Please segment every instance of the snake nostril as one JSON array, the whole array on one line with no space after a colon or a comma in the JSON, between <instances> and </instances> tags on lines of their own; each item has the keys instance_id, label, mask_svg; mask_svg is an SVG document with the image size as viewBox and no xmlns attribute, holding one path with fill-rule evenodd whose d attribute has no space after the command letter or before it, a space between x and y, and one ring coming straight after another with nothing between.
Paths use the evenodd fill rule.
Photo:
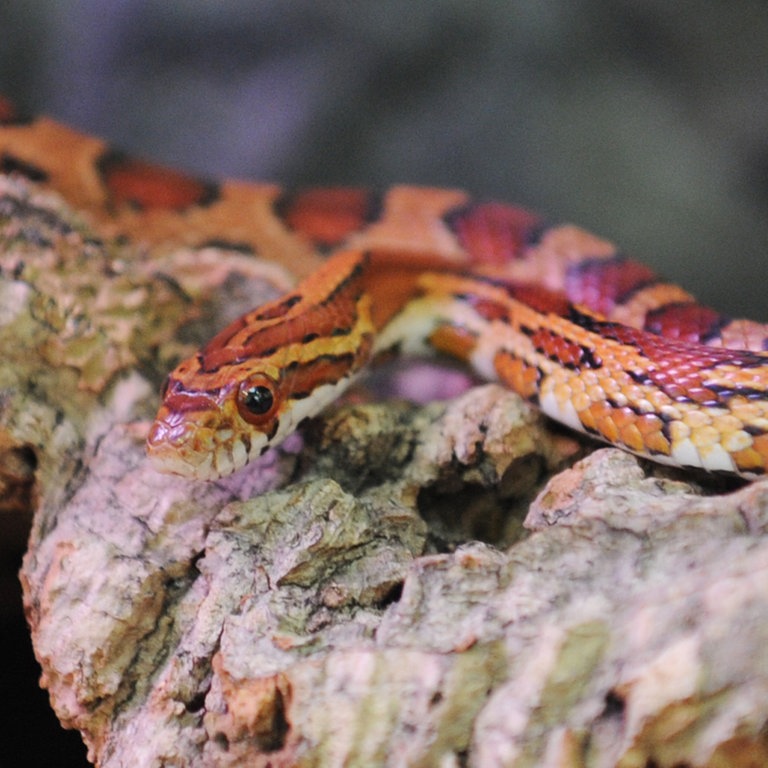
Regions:
<instances>
[{"instance_id":1,"label":"snake nostril","mask_svg":"<svg viewBox=\"0 0 768 768\"><path fill-rule=\"evenodd\" d=\"M163 419L157 419L150 428L147 439L148 450L153 451L157 451L170 446L180 446L188 441L193 429L189 423L185 421L179 421L175 422Z\"/></svg>"},{"instance_id":2,"label":"snake nostril","mask_svg":"<svg viewBox=\"0 0 768 768\"><path fill-rule=\"evenodd\" d=\"M152 450L164 442L164 431L162 423L156 420L152 425L148 433L146 442L149 450Z\"/></svg>"}]
</instances>

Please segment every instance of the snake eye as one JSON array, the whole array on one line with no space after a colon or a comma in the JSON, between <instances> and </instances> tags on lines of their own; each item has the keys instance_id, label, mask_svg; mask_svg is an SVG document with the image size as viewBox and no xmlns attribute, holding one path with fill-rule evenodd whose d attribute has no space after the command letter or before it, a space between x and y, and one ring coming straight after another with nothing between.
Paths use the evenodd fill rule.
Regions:
<instances>
[{"instance_id":1,"label":"snake eye","mask_svg":"<svg viewBox=\"0 0 768 768\"><path fill-rule=\"evenodd\" d=\"M253 386L246 390L242 398L243 405L254 415L264 415L270 410L274 402L273 394L269 388L262 386Z\"/></svg>"},{"instance_id":2,"label":"snake eye","mask_svg":"<svg viewBox=\"0 0 768 768\"><path fill-rule=\"evenodd\" d=\"M275 408L276 402L275 385L273 381L264 375L253 376L241 383L237 397L238 410L243 418L250 423L255 424L261 423L271 416Z\"/></svg>"}]
</instances>

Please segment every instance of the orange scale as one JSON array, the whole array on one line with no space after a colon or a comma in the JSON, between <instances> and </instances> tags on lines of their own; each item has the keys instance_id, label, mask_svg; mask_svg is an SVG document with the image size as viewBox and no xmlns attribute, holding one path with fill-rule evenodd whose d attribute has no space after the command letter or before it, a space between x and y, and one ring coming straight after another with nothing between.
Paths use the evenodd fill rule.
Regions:
<instances>
[{"instance_id":1,"label":"orange scale","mask_svg":"<svg viewBox=\"0 0 768 768\"><path fill-rule=\"evenodd\" d=\"M581 412L588 410L592 401L586 393L582 392L574 392L571 397L571 401L576 411L581 414Z\"/></svg>"},{"instance_id":2,"label":"orange scale","mask_svg":"<svg viewBox=\"0 0 768 768\"><path fill-rule=\"evenodd\" d=\"M758 464L762 467L768 467L768 434L762 434L754 437L752 447L760 457Z\"/></svg>"},{"instance_id":3,"label":"orange scale","mask_svg":"<svg viewBox=\"0 0 768 768\"><path fill-rule=\"evenodd\" d=\"M753 447L731 452L731 456L739 470L743 472L748 472L763 473L765 466L765 457L757 450Z\"/></svg>"},{"instance_id":4,"label":"orange scale","mask_svg":"<svg viewBox=\"0 0 768 768\"><path fill-rule=\"evenodd\" d=\"M690 429L697 429L705 426L711 424L712 420L711 415L705 411L697 410L693 408L688 408L685 412L682 419L683 423Z\"/></svg>"},{"instance_id":5,"label":"orange scale","mask_svg":"<svg viewBox=\"0 0 768 768\"><path fill-rule=\"evenodd\" d=\"M651 434L651 433L659 431L661 427L661 421L655 414L646 414L636 418L636 421L638 428L643 435Z\"/></svg>"},{"instance_id":6,"label":"orange scale","mask_svg":"<svg viewBox=\"0 0 768 768\"><path fill-rule=\"evenodd\" d=\"M584 393L586 389L584 378L580 376L575 376L569 380L569 386L572 393Z\"/></svg>"},{"instance_id":7,"label":"orange scale","mask_svg":"<svg viewBox=\"0 0 768 768\"><path fill-rule=\"evenodd\" d=\"M573 400L574 394L570 381L561 381L554 384L553 389L553 393L558 403L562 405Z\"/></svg>"},{"instance_id":8,"label":"orange scale","mask_svg":"<svg viewBox=\"0 0 768 768\"><path fill-rule=\"evenodd\" d=\"M498 353L494 359L494 366L501 381L522 397L528 399L533 398L538 392L538 385L539 373L536 367L527 365L521 360L507 353Z\"/></svg>"},{"instance_id":9,"label":"orange scale","mask_svg":"<svg viewBox=\"0 0 768 768\"><path fill-rule=\"evenodd\" d=\"M652 453L669 456L671 452L671 446L669 440L665 437L661 431L657 430L652 432L644 433L643 437L646 450Z\"/></svg>"},{"instance_id":10,"label":"orange scale","mask_svg":"<svg viewBox=\"0 0 768 768\"><path fill-rule=\"evenodd\" d=\"M692 441L698 450L705 450L710 448L720 442L720 431L715 427L711 425L707 425L695 430L692 435Z\"/></svg>"},{"instance_id":11,"label":"orange scale","mask_svg":"<svg viewBox=\"0 0 768 768\"><path fill-rule=\"evenodd\" d=\"M686 398L687 394L682 387L675 383L668 384L664 384L663 387L664 391L670 399L678 401Z\"/></svg>"},{"instance_id":12,"label":"orange scale","mask_svg":"<svg viewBox=\"0 0 768 768\"><path fill-rule=\"evenodd\" d=\"M606 439L611 442L616 442L619 438L620 430L613 418L616 412L606 403L600 402L592 405L586 413L589 413L595 429L598 432ZM586 418L582 414L582 424Z\"/></svg>"},{"instance_id":13,"label":"orange scale","mask_svg":"<svg viewBox=\"0 0 768 768\"><path fill-rule=\"evenodd\" d=\"M613 421L614 421L619 429L622 430L636 423L638 418L629 408L615 408L611 409Z\"/></svg>"},{"instance_id":14,"label":"orange scale","mask_svg":"<svg viewBox=\"0 0 768 768\"><path fill-rule=\"evenodd\" d=\"M641 452L646 448L646 444L643 435L638 427L637 423L626 423L619 431L619 441L632 450L636 452Z\"/></svg>"},{"instance_id":15,"label":"orange scale","mask_svg":"<svg viewBox=\"0 0 768 768\"><path fill-rule=\"evenodd\" d=\"M720 432L725 435L738 432L743 428L743 421L730 413L726 414L718 415L715 419L715 424Z\"/></svg>"},{"instance_id":16,"label":"orange scale","mask_svg":"<svg viewBox=\"0 0 768 768\"><path fill-rule=\"evenodd\" d=\"M586 390L586 394L589 399L594 402L598 402L605 401L607 394L605 388L601 386L596 386L594 387L590 387Z\"/></svg>"},{"instance_id":17,"label":"orange scale","mask_svg":"<svg viewBox=\"0 0 768 768\"><path fill-rule=\"evenodd\" d=\"M647 450L657 453L669 454L670 450L669 440L664 435L662 429L663 425L661 420L656 415L648 414L637 419L637 427L642 436L642 439Z\"/></svg>"},{"instance_id":18,"label":"orange scale","mask_svg":"<svg viewBox=\"0 0 768 768\"><path fill-rule=\"evenodd\" d=\"M621 393L628 401L633 402L643 398L645 394L645 389L634 383L626 382L619 387Z\"/></svg>"},{"instance_id":19,"label":"orange scale","mask_svg":"<svg viewBox=\"0 0 768 768\"><path fill-rule=\"evenodd\" d=\"M577 408L580 421L584 429L590 432L594 432L598 431L598 427L591 409L587 408L582 410Z\"/></svg>"},{"instance_id":20,"label":"orange scale","mask_svg":"<svg viewBox=\"0 0 768 768\"><path fill-rule=\"evenodd\" d=\"M697 403L702 403L712 401L715 397L710 389L700 386L692 386L690 387L686 387L684 391L684 396Z\"/></svg>"}]
</instances>

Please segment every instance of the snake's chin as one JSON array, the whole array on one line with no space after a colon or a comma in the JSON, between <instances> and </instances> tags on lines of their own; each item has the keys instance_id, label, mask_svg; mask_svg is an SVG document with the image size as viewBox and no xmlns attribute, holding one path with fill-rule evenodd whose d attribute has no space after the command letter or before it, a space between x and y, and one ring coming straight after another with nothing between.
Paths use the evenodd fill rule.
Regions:
<instances>
[{"instance_id":1,"label":"snake's chin","mask_svg":"<svg viewBox=\"0 0 768 768\"><path fill-rule=\"evenodd\" d=\"M214 452L206 455L196 454L193 459L200 459L196 464L193 460L185 459L182 453L175 449L170 448L166 450L148 450L148 457L154 469L161 473L179 476L192 480L200 480L209 481L218 479L231 474L245 464L238 466L226 457L220 457L219 461L214 463Z\"/></svg>"},{"instance_id":2,"label":"snake's chin","mask_svg":"<svg viewBox=\"0 0 768 768\"><path fill-rule=\"evenodd\" d=\"M191 479L209 480L230 473L214 466L214 452L207 446L208 450L200 450L200 432L191 428L185 428L179 424L171 425L159 418L153 424L149 432L146 444L148 457L154 469L161 473L175 475ZM234 471L234 467L228 471Z\"/></svg>"},{"instance_id":3,"label":"snake's chin","mask_svg":"<svg viewBox=\"0 0 768 768\"><path fill-rule=\"evenodd\" d=\"M177 456L149 453L149 459L153 469L163 474L175 475L192 479L199 477L195 467L189 465L182 461Z\"/></svg>"},{"instance_id":4,"label":"snake's chin","mask_svg":"<svg viewBox=\"0 0 768 768\"><path fill-rule=\"evenodd\" d=\"M226 426L220 429L210 428L176 419L169 421L157 418L150 429L146 444L148 457L153 467L159 472L183 477L188 479L210 481L225 477L244 467L252 459L252 453L245 446L259 450L266 441L237 439L232 429Z\"/></svg>"}]
</instances>

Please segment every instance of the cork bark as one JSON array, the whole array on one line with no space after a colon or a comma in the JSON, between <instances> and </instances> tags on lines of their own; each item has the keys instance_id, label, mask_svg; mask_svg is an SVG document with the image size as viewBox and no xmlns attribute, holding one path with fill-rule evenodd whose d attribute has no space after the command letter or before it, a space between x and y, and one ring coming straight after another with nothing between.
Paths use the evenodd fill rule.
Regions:
<instances>
[{"instance_id":1,"label":"cork bark","mask_svg":"<svg viewBox=\"0 0 768 768\"><path fill-rule=\"evenodd\" d=\"M41 190L0 178L0 482L10 510L31 507L35 518L20 578L32 639L54 710L63 724L79 730L99 766L680 766L748 766L768 763L768 484L729 485L649 466L617 450L593 447L545 421L513 395L494 385L476 387L450 401L417 406L403 401L342 403L255 464L225 480L206 484L159 475L147 464L143 444L164 371L234 314L286 288L287 276L244 254L212 249L152 251L102 239L78 215Z\"/></svg>"}]
</instances>

